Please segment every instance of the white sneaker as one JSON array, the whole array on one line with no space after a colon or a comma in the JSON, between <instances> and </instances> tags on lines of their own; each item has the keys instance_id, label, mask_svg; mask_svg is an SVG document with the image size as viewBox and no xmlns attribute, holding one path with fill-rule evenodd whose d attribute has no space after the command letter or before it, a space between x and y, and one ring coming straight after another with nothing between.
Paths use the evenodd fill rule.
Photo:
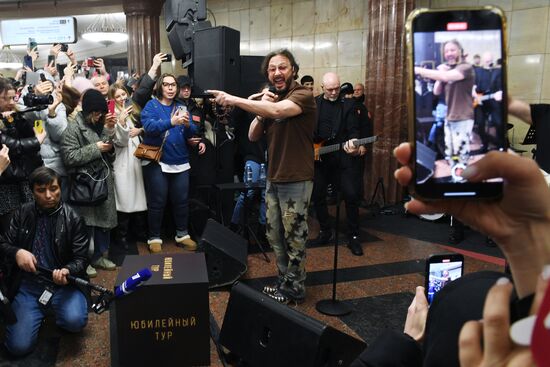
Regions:
<instances>
[{"instance_id":1,"label":"white sneaker","mask_svg":"<svg viewBox=\"0 0 550 367\"><path fill-rule=\"evenodd\" d=\"M97 276L97 272L95 268L90 265L88 265L86 269L86 272L89 278L95 278Z\"/></svg>"}]
</instances>

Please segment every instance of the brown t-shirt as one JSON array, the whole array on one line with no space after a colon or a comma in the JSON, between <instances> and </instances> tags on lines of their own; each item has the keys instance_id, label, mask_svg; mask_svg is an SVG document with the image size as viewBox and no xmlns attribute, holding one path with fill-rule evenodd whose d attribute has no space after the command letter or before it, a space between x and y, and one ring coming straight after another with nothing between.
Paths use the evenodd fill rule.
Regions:
<instances>
[{"instance_id":1,"label":"brown t-shirt","mask_svg":"<svg viewBox=\"0 0 550 367\"><path fill-rule=\"evenodd\" d=\"M460 63L454 68L464 76L464 79L457 81L449 82L445 84L446 103L448 107L447 118L448 121L458 121L462 120L473 119L474 115L472 91L473 86L475 82L475 72L471 64L465 63Z\"/></svg>"},{"instance_id":2,"label":"brown t-shirt","mask_svg":"<svg viewBox=\"0 0 550 367\"><path fill-rule=\"evenodd\" d=\"M288 99L302 108L302 114L279 120L265 119L265 126L268 148L268 179L272 182L280 183L312 180L314 173L314 158L313 139L314 127L316 120L316 105L311 91L293 81L288 92L282 99Z\"/></svg>"}]
</instances>

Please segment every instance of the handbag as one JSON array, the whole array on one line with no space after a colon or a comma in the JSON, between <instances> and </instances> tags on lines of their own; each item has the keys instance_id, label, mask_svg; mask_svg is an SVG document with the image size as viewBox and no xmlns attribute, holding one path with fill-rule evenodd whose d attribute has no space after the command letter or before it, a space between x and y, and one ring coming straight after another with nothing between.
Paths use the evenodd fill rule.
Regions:
<instances>
[{"instance_id":1,"label":"handbag","mask_svg":"<svg viewBox=\"0 0 550 367\"><path fill-rule=\"evenodd\" d=\"M140 142L138 146L134 152L134 156L140 159L152 161L159 162L162 156L162 152L164 144L168 135L169 131L166 131L162 142L160 146L154 146L145 144ZM175 103L172 109L173 114L175 107Z\"/></svg>"},{"instance_id":2,"label":"handbag","mask_svg":"<svg viewBox=\"0 0 550 367\"><path fill-rule=\"evenodd\" d=\"M108 164L102 159L106 166L94 174L96 177L85 171L76 172L71 175L70 182L69 196L68 201L73 204L80 206L96 206L104 202L108 197L108 184L107 179L110 174L110 170Z\"/></svg>"},{"instance_id":3,"label":"handbag","mask_svg":"<svg viewBox=\"0 0 550 367\"><path fill-rule=\"evenodd\" d=\"M162 155L162 146L153 146L142 143L139 144L134 152L134 156L141 159L152 161L159 162Z\"/></svg>"}]
</instances>

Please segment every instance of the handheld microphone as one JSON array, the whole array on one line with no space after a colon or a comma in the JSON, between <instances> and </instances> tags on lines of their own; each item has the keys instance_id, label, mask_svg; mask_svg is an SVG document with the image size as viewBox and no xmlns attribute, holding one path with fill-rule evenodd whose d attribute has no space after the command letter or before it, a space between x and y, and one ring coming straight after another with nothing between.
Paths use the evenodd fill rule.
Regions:
<instances>
[{"instance_id":1,"label":"handheld microphone","mask_svg":"<svg viewBox=\"0 0 550 367\"><path fill-rule=\"evenodd\" d=\"M147 268L144 268L125 280L120 286L115 286L115 299L129 294L133 292L138 287L143 283L150 279L152 275L151 271Z\"/></svg>"},{"instance_id":2,"label":"handheld microphone","mask_svg":"<svg viewBox=\"0 0 550 367\"><path fill-rule=\"evenodd\" d=\"M270 87L269 85L268 91L274 94L277 94L278 96L278 92L275 86L271 85Z\"/></svg>"}]
</instances>

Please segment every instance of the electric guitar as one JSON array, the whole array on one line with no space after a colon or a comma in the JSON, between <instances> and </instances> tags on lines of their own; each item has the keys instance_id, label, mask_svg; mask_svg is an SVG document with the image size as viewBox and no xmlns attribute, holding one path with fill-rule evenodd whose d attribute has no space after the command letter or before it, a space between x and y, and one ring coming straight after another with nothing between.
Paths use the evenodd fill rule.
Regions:
<instances>
[{"instance_id":1,"label":"electric guitar","mask_svg":"<svg viewBox=\"0 0 550 367\"><path fill-rule=\"evenodd\" d=\"M485 95L481 93L477 93L477 95L478 96L474 97L473 104L474 109L475 107L483 105L483 102L489 100L493 99L497 99L496 96L498 92L493 93L487 94Z\"/></svg>"},{"instance_id":2,"label":"electric guitar","mask_svg":"<svg viewBox=\"0 0 550 367\"><path fill-rule=\"evenodd\" d=\"M319 161L321 155L337 151L341 149L341 146L345 143L334 144L326 146L323 146L324 142L319 143L314 143L314 157L315 161ZM352 144L356 147L367 144L377 141L378 136L373 136L365 138L354 140Z\"/></svg>"}]
</instances>

